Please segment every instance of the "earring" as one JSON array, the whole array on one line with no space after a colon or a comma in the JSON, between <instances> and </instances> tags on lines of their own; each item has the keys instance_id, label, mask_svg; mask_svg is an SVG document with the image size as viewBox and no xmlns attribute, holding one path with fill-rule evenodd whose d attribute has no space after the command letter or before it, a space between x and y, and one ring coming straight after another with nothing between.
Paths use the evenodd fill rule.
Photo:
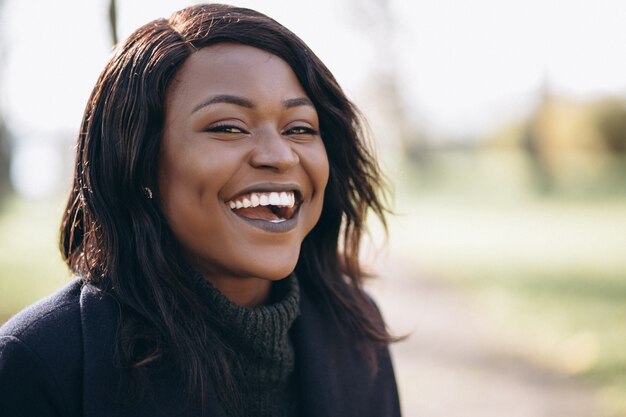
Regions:
<instances>
[{"instance_id":1,"label":"earring","mask_svg":"<svg viewBox=\"0 0 626 417\"><path fill-rule=\"evenodd\" d=\"M148 199L152 199L153 198L153 194L151 189L148 187L143 187L144 191Z\"/></svg>"}]
</instances>

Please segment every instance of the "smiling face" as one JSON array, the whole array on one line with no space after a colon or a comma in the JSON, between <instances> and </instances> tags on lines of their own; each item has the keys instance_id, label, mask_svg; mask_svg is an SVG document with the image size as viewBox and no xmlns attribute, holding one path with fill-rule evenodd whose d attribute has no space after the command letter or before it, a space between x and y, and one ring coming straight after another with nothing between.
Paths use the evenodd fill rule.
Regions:
<instances>
[{"instance_id":1,"label":"smiling face","mask_svg":"<svg viewBox=\"0 0 626 417\"><path fill-rule=\"evenodd\" d=\"M288 64L277 56L256 48L237 44L223 43L201 49L188 58L169 87L166 100L166 116L158 172L159 201L170 226L186 253L189 262L219 289L280 279L291 273L295 267L303 240L320 218L329 170L328 159L320 134L317 112Z\"/></svg>"}]
</instances>

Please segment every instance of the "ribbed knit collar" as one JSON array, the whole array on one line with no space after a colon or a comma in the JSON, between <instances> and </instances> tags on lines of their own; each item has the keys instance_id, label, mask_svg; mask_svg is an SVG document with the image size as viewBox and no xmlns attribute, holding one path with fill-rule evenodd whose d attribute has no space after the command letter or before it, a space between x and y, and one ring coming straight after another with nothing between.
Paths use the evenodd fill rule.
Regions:
<instances>
[{"instance_id":1,"label":"ribbed knit collar","mask_svg":"<svg viewBox=\"0 0 626 417\"><path fill-rule=\"evenodd\" d=\"M286 336L293 322L299 314L300 291L297 278L293 275L272 284L272 300L270 304L248 307L241 306L231 301L198 273L196 273L196 279L201 281L198 287L201 292L201 297L207 301L208 306L212 313L220 317L220 322L225 325L230 337L234 337L240 342L252 347L256 350L262 350L271 349L278 341ZM280 297L274 297L277 292Z\"/></svg>"},{"instance_id":2,"label":"ribbed knit collar","mask_svg":"<svg viewBox=\"0 0 626 417\"><path fill-rule=\"evenodd\" d=\"M220 329L215 329L229 348L228 355L232 373L238 384L237 393L226 393L223 405L228 416L282 417L297 415L297 396L294 381L295 357L293 347L288 333L294 321L300 313L300 292L297 278L293 275L272 284L272 292L269 304L252 307L243 307L232 302L196 272L195 278L200 295L206 302L211 314L218 318ZM236 408L232 404L233 398L238 398Z\"/></svg>"}]
</instances>

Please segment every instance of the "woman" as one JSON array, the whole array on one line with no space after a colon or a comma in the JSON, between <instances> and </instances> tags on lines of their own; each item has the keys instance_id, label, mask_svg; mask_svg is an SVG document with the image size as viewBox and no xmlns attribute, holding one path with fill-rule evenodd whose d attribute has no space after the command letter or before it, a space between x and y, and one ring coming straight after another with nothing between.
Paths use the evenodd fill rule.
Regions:
<instances>
[{"instance_id":1,"label":"woman","mask_svg":"<svg viewBox=\"0 0 626 417\"><path fill-rule=\"evenodd\" d=\"M15 316L0 331L0 415L127 416L396 416L400 415L394 375L387 348L391 339L373 302L364 294L357 254L368 208L384 220L385 209L379 198L381 178L376 164L363 142L356 111L325 66L294 34L268 17L252 10L222 5L196 5L141 27L120 46L101 74L87 105L78 141L74 181L61 231L61 250L76 279L58 293Z\"/></svg>"}]
</instances>

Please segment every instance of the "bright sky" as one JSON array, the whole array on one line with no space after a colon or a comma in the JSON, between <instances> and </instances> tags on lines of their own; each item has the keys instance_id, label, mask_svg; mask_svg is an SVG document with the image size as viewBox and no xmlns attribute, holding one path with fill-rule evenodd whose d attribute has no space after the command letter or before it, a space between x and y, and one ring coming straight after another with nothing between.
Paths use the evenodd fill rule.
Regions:
<instances>
[{"instance_id":1,"label":"bright sky","mask_svg":"<svg viewBox=\"0 0 626 417\"><path fill-rule=\"evenodd\" d=\"M382 62L390 62L391 51L396 51L395 67L400 78L400 90L419 126L427 132L467 136L489 129L509 118L528 110L536 100L541 84L547 81L555 91L586 97L602 94L626 94L626 24L626 0L471 0L390 0L395 29L393 45L377 50L370 34L376 33L376 20L364 23L357 17L365 15L360 10L367 0L319 0L312 2L285 0L232 0L234 4L255 8L270 15L302 37L330 68L350 95L356 97L374 67ZM5 47L1 101L12 125L25 133L64 129L76 131L87 97L110 52L106 20L107 0L33 0L27 1L5 0L0 29ZM141 24L193 3L179 0L118 0L121 39Z\"/></svg>"},{"instance_id":2,"label":"bright sky","mask_svg":"<svg viewBox=\"0 0 626 417\"><path fill-rule=\"evenodd\" d=\"M399 26L406 30L411 41L403 43L402 53L407 90L415 109L423 113L422 117L429 127L461 135L477 130L484 130L521 111L525 111L536 102L541 85L547 82L553 91L583 98L606 94L626 96L626 54L622 51L626 41L626 1L620 0L474 0L470 1L450 0L415 1L409 9L398 7ZM409 0L394 3L408 5Z\"/></svg>"}]
</instances>

